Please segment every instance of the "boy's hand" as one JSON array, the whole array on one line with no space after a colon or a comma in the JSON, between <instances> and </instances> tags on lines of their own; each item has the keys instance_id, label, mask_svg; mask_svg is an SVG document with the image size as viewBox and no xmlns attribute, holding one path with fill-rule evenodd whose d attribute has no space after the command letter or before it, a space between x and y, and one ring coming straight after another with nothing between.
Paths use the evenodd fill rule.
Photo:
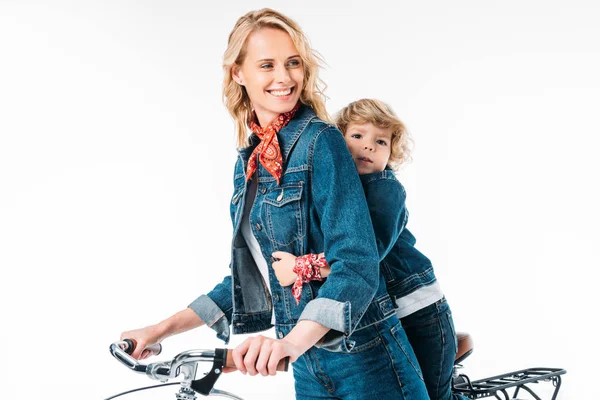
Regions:
<instances>
[{"instance_id":1,"label":"boy's hand","mask_svg":"<svg viewBox=\"0 0 600 400\"><path fill-rule=\"evenodd\" d=\"M282 287L292 285L296 281L297 277L296 273L292 272L295 264L296 256L290 253L279 251L271 253L273 257L280 260L273 262L272 266L277 277Z\"/></svg>"},{"instance_id":2,"label":"boy's hand","mask_svg":"<svg viewBox=\"0 0 600 400\"><path fill-rule=\"evenodd\" d=\"M331 271L331 270L330 266L324 266L326 267L321 267L320 270L321 276L323 279L327 278Z\"/></svg>"}]
</instances>

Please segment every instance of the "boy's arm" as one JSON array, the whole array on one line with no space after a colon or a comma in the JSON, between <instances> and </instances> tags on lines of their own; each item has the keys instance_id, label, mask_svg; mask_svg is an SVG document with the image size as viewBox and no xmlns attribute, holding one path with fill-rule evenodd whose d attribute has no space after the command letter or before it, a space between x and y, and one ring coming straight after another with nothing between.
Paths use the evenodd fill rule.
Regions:
<instances>
[{"instance_id":1,"label":"boy's arm","mask_svg":"<svg viewBox=\"0 0 600 400\"><path fill-rule=\"evenodd\" d=\"M290 253L280 251L272 252L272 256L277 259L272 265L277 278L281 286L284 287L292 285L296 280L298 276L294 270L298 257ZM330 274L328 263L325 267L321 267L321 277L323 278ZM315 258L324 258L324 252L319 254L308 254L299 257L315 256ZM325 276L323 275L323 271L327 271Z\"/></svg>"},{"instance_id":2,"label":"boy's arm","mask_svg":"<svg viewBox=\"0 0 600 400\"><path fill-rule=\"evenodd\" d=\"M370 174L362 175L361 178L376 238L380 261L385 258L398 239L406 224L408 213L406 209L406 194L404 189L391 170L383 170L385 171Z\"/></svg>"},{"instance_id":3,"label":"boy's arm","mask_svg":"<svg viewBox=\"0 0 600 400\"><path fill-rule=\"evenodd\" d=\"M406 192L391 170L387 169L383 171L360 176L368 206L376 241L380 261L385 258L398 239L407 222L408 214L406 207ZM276 252L272 256L281 260L273 264L277 276L282 286L288 286L294 283L296 275L293 271L296 257L290 253ZM324 266L321 270L321 277L326 278L330 272L330 268ZM321 252L320 256L326 256Z\"/></svg>"}]
</instances>

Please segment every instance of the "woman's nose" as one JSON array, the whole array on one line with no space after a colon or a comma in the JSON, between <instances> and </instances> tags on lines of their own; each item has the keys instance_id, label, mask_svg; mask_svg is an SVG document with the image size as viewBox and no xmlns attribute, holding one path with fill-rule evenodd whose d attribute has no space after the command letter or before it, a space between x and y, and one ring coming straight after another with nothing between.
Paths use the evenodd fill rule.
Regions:
<instances>
[{"instance_id":1,"label":"woman's nose","mask_svg":"<svg viewBox=\"0 0 600 400\"><path fill-rule=\"evenodd\" d=\"M288 72L287 68L281 67L283 68L278 68L276 72L276 81L280 83L287 83L290 79L289 70Z\"/></svg>"}]
</instances>

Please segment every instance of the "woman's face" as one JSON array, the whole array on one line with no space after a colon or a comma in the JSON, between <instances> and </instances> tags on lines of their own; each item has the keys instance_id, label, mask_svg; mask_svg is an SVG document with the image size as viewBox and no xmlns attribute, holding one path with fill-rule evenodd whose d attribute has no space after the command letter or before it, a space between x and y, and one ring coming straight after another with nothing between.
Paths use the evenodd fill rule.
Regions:
<instances>
[{"instance_id":1,"label":"woman's face","mask_svg":"<svg viewBox=\"0 0 600 400\"><path fill-rule=\"evenodd\" d=\"M262 127L266 126L282 113L290 111L298 101L303 88L304 72L303 64L300 55L288 34L282 30L271 28L263 28L249 35L247 43L246 56L241 66L232 70L234 80L245 87L259 122Z\"/></svg>"}]
</instances>

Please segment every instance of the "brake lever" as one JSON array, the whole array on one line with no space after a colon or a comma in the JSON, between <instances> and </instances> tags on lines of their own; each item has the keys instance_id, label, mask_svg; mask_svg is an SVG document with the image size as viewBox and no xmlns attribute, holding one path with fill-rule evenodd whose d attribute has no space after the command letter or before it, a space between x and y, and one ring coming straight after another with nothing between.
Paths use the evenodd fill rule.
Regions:
<instances>
[{"instance_id":1,"label":"brake lever","mask_svg":"<svg viewBox=\"0 0 600 400\"><path fill-rule=\"evenodd\" d=\"M227 350L225 349L215 349L214 361L210 371L202 378L197 380L192 380L190 387L195 391L205 396L207 396L214 390L214 386L217 380L221 375L226 362Z\"/></svg>"},{"instance_id":2,"label":"brake lever","mask_svg":"<svg viewBox=\"0 0 600 400\"><path fill-rule=\"evenodd\" d=\"M210 393L209 396L217 396L224 397L237 400L243 400L243 399L229 392L213 388Z\"/></svg>"}]
</instances>

